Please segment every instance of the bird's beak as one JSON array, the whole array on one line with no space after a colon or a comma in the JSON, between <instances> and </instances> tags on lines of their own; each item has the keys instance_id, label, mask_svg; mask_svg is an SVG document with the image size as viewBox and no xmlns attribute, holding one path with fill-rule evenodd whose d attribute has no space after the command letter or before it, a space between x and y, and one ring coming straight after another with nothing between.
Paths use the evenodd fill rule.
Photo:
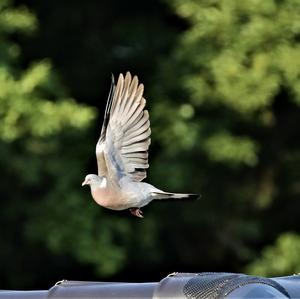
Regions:
<instances>
[{"instance_id":1,"label":"bird's beak","mask_svg":"<svg viewBox=\"0 0 300 299\"><path fill-rule=\"evenodd\" d=\"M87 181L85 179L82 183L82 186L87 185Z\"/></svg>"}]
</instances>

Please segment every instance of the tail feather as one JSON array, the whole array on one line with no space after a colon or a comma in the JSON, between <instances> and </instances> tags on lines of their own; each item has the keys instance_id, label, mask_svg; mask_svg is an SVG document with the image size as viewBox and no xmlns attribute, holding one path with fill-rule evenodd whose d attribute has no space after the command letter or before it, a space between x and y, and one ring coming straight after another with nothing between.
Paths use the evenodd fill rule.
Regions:
<instances>
[{"instance_id":1,"label":"tail feather","mask_svg":"<svg viewBox=\"0 0 300 299\"><path fill-rule=\"evenodd\" d=\"M197 194L190 194L178 193L160 192L152 192L153 196L154 194L155 199L200 199L201 195Z\"/></svg>"}]
</instances>

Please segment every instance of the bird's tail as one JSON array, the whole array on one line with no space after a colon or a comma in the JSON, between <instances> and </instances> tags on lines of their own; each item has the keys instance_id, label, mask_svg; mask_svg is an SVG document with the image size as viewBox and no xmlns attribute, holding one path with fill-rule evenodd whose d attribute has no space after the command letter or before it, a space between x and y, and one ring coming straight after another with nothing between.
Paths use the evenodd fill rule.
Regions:
<instances>
[{"instance_id":1,"label":"bird's tail","mask_svg":"<svg viewBox=\"0 0 300 299\"><path fill-rule=\"evenodd\" d=\"M153 196L154 194L154 199L200 199L201 195L197 194L190 194L178 193L160 192L152 192Z\"/></svg>"}]
</instances>

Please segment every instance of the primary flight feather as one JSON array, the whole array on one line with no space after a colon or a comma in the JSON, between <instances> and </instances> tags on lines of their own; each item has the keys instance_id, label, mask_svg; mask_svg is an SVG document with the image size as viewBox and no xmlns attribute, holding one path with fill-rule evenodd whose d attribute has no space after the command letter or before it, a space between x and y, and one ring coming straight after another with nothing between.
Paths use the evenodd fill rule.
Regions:
<instances>
[{"instance_id":1,"label":"primary flight feather","mask_svg":"<svg viewBox=\"0 0 300 299\"><path fill-rule=\"evenodd\" d=\"M143 217L143 212L139 209L155 199L180 198L196 198L200 196L193 194L182 194L165 192L149 184L141 181L146 177L146 170L149 166L148 161L148 150L150 143L150 136L151 134L149 116L148 112L145 108L146 101L143 96L144 86L138 82L137 76L132 77L128 71L125 77L120 73L116 86L113 76L109 95L107 103L100 137L96 146L96 153L98 169L98 175L94 174L88 174L85 179L82 185L90 185L91 193L94 200L100 205L108 209L119 210L129 209L132 214L138 217Z\"/></svg>"}]
</instances>

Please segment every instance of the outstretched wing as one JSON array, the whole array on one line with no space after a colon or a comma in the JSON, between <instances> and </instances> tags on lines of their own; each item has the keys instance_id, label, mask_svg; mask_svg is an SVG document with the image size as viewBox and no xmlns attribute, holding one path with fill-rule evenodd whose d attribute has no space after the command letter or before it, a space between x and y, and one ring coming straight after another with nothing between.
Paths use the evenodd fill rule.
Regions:
<instances>
[{"instance_id":1,"label":"outstretched wing","mask_svg":"<svg viewBox=\"0 0 300 299\"><path fill-rule=\"evenodd\" d=\"M149 166L148 161L148 150L150 143L150 139L151 131L148 111L144 109L146 101L143 97L144 86L138 82L138 79L135 75L132 79L131 73L127 72L125 77L120 73L116 86L113 77L109 97L107 102L103 124L100 137L96 147L96 152L98 168L98 174L108 176L113 180L117 180L125 174L135 181L142 181L146 176L146 170Z\"/></svg>"}]
</instances>

